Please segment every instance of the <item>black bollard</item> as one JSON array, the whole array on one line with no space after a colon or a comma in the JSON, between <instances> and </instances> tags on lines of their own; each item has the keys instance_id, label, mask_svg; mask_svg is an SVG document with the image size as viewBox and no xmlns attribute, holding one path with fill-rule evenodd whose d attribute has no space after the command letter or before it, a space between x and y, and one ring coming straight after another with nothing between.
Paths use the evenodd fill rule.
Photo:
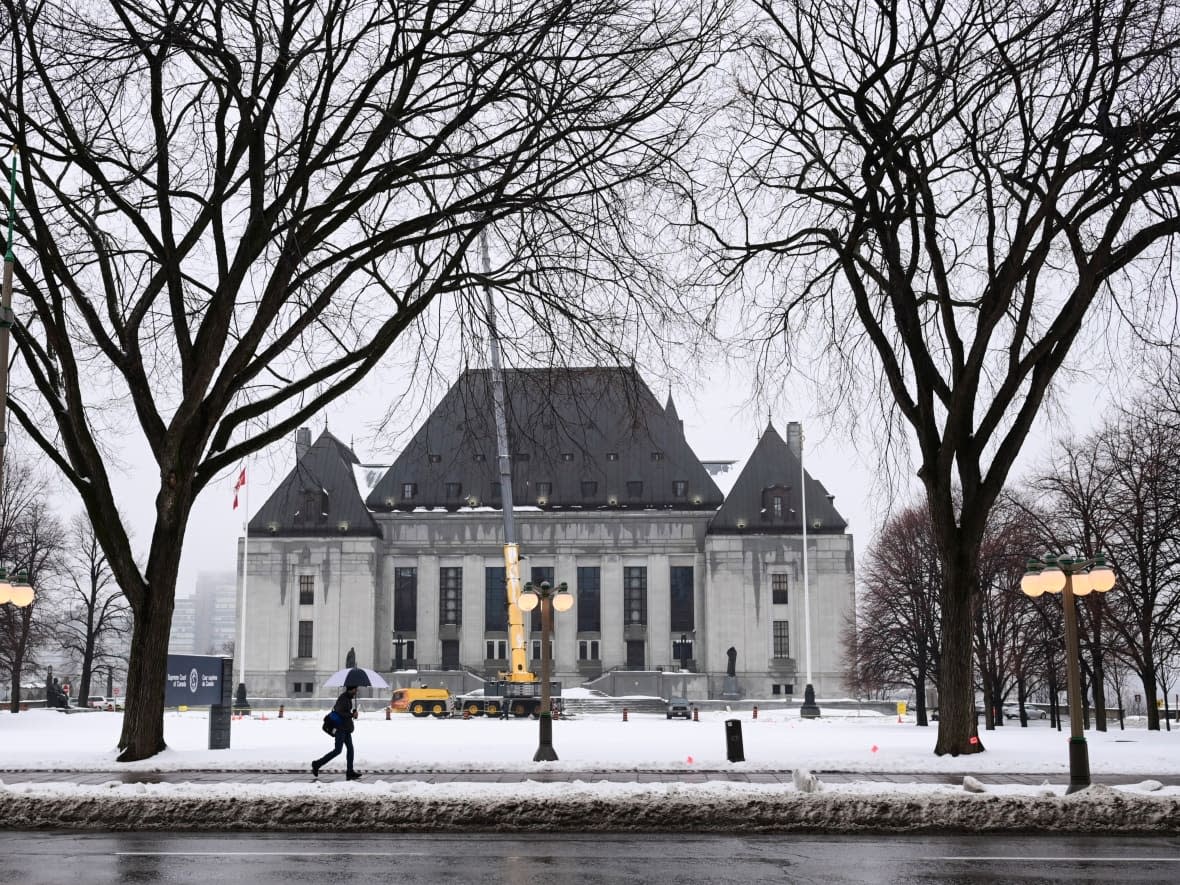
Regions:
<instances>
[{"instance_id":1,"label":"black bollard","mask_svg":"<svg viewBox=\"0 0 1180 885\"><path fill-rule=\"evenodd\" d=\"M725 721L725 731L728 762L740 762L745 761L742 735L741 730L741 721L737 719L730 719Z\"/></svg>"}]
</instances>

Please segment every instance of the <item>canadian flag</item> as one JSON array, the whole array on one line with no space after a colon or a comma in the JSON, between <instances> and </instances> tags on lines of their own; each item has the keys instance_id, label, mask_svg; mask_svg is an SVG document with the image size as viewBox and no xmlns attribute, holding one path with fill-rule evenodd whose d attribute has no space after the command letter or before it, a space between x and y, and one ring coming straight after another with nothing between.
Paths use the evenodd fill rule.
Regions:
<instances>
[{"instance_id":1,"label":"canadian flag","mask_svg":"<svg viewBox=\"0 0 1180 885\"><path fill-rule=\"evenodd\" d=\"M246 483L246 471L243 467L234 487L233 510L238 508L238 492Z\"/></svg>"}]
</instances>

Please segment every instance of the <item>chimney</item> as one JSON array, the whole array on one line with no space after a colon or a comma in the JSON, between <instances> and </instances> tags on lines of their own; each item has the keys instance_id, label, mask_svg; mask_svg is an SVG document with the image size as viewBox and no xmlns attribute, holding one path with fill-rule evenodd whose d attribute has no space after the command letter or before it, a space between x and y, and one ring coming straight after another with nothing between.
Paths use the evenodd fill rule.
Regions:
<instances>
[{"instance_id":1,"label":"chimney","mask_svg":"<svg viewBox=\"0 0 1180 885\"><path fill-rule=\"evenodd\" d=\"M296 461L301 460L311 446L310 431L309 427L299 427L296 432Z\"/></svg>"},{"instance_id":2,"label":"chimney","mask_svg":"<svg viewBox=\"0 0 1180 885\"><path fill-rule=\"evenodd\" d=\"M793 421L787 423L786 434L786 443L790 451L798 458L801 452L802 433L801 422Z\"/></svg>"}]
</instances>

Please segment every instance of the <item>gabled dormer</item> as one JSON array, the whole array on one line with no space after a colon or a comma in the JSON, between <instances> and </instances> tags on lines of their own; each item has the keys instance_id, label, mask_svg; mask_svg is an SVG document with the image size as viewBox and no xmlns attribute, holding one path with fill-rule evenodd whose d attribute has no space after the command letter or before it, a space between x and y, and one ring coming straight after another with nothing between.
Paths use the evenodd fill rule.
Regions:
<instances>
[{"instance_id":1,"label":"gabled dormer","mask_svg":"<svg viewBox=\"0 0 1180 885\"><path fill-rule=\"evenodd\" d=\"M803 529L801 483L806 491L807 533L844 533L847 523L834 507L833 498L819 481L802 473L798 450L788 445L772 426L767 426L721 507L711 521L708 530L710 534L801 534ZM798 439L797 425L792 425L788 434Z\"/></svg>"},{"instance_id":2,"label":"gabled dormer","mask_svg":"<svg viewBox=\"0 0 1180 885\"><path fill-rule=\"evenodd\" d=\"M299 428L296 438L296 465L248 522L251 535L345 535L380 536L380 531L365 505L357 484L354 469L360 463L353 450L325 429L314 444L310 443L307 428Z\"/></svg>"}]
</instances>

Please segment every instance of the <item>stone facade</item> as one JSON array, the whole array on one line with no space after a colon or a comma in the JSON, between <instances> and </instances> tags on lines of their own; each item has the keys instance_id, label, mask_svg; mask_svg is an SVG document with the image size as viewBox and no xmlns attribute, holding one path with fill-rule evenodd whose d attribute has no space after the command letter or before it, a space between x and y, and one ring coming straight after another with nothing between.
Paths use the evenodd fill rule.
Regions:
<instances>
[{"instance_id":1,"label":"stone facade","mask_svg":"<svg viewBox=\"0 0 1180 885\"><path fill-rule=\"evenodd\" d=\"M301 488L278 491L251 521L250 539L239 541L239 612L242 604L242 551L248 547L246 676L251 696L300 698L333 694L321 686L355 648L358 664L384 673L391 683L423 678L465 689L510 667L503 578L504 515L490 506L371 509L354 477L364 475L354 454L325 431L314 446L302 435L295 474L302 472ZM755 460L777 459L784 475L791 467L786 445L770 427L734 485L734 494L761 495L784 518L742 516L760 503L727 498L723 507L660 504L637 507L516 507L515 516L523 581L548 578L567 583L577 602L569 612L554 613L554 677L567 686L653 684L650 678L630 680L624 674L665 673L668 691L699 698L723 696L729 648L735 648L737 690L745 698L801 698L806 675L801 521L794 529L776 484L759 474ZM818 531L807 533L813 683L820 698L843 696L841 630L853 610L853 540L820 484L809 477L807 513L817 512ZM324 502L318 525L307 525L306 509L290 524L283 522L281 502L306 501L311 488ZM525 614L526 648L533 672L539 669L539 637ZM400 653L402 674L393 674ZM337 462L359 468L339 471Z\"/></svg>"}]
</instances>

